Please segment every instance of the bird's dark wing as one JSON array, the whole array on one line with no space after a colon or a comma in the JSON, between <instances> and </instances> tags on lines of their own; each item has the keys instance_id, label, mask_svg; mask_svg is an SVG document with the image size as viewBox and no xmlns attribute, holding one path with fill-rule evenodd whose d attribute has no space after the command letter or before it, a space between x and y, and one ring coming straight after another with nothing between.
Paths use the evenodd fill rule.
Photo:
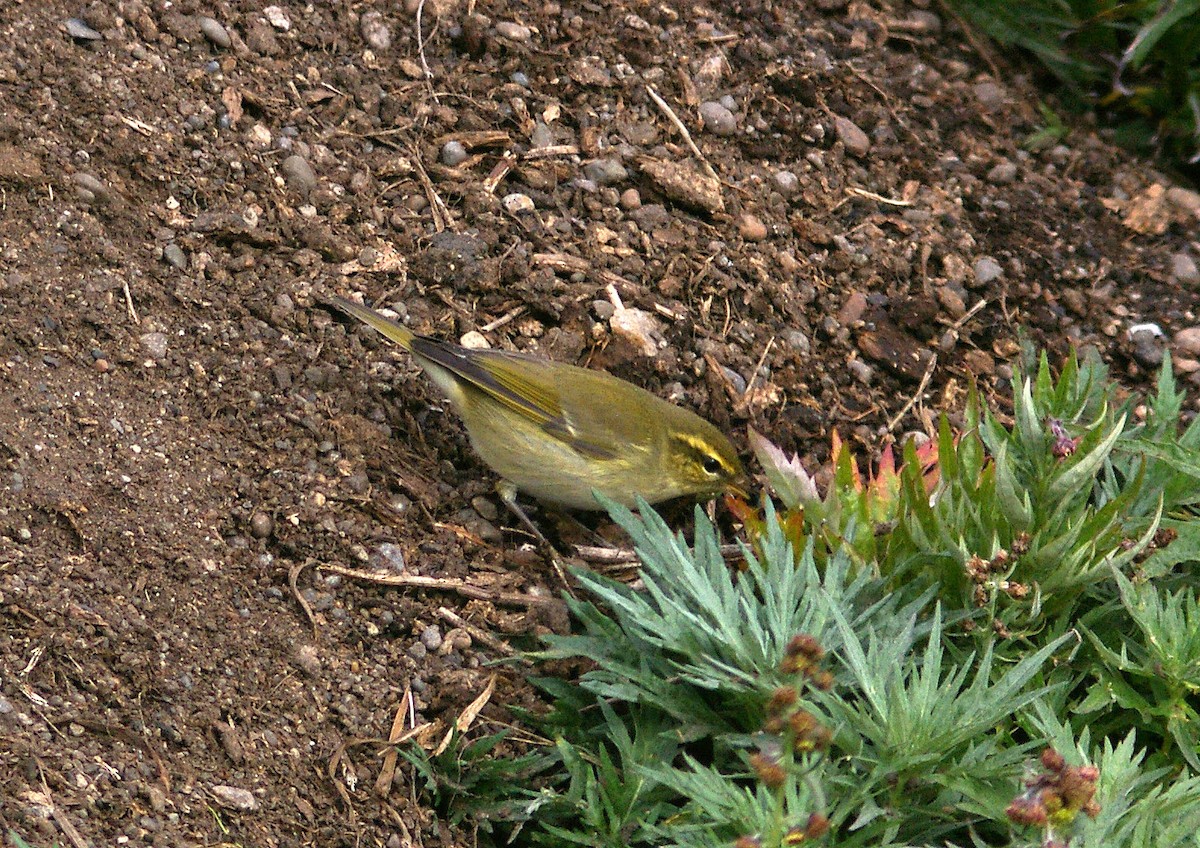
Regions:
<instances>
[{"instance_id":1,"label":"bird's dark wing","mask_svg":"<svg viewBox=\"0 0 1200 848\"><path fill-rule=\"evenodd\" d=\"M411 349L414 354L448 371L494 400L527 417L549 434L561 440L583 455L598 459L611 459L617 454L612 448L581 437L562 406L558 387L543 378L535 379L533 374L546 368L546 361L520 354L502 351L474 350L427 337L417 336L411 341Z\"/></svg>"}]
</instances>

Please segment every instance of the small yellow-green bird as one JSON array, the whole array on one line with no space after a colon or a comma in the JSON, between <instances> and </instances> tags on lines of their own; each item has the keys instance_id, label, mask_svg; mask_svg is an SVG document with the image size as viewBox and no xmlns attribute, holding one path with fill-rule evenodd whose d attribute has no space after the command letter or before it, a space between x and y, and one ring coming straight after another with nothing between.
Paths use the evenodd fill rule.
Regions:
<instances>
[{"instance_id":1,"label":"small yellow-green bird","mask_svg":"<svg viewBox=\"0 0 1200 848\"><path fill-rule=\"evenodd\" d=\"M516 511L514 496L518 490L548 503L581 510L600 509L593 491L631 507L639 496L651 504L679 497L709 499L727 491L745 494L745 473L731 442L710 422L613 375L517 352L473 349L419 335L366 307L338 297L329 298L333 306L368 325L409 352L448 397L464 423L474 450L502 479L498 488L504 501Z\"/></svg>"}]
</instances>

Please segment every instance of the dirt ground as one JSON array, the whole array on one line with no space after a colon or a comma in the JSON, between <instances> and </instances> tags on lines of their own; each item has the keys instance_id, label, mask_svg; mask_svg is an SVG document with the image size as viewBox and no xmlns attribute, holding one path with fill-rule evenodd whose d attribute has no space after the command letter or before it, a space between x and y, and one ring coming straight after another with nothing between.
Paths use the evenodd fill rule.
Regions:
<instances>
[{"instance_id":1,"label":"dirt ground","mask_svg":"<svg viewBox=\"0 0 1200 848\"><path fill-rule=\"evenodd\" d=\"M668 0L505 2L259 2L7 0L0 5L0 824L35 845L464 845L473 839L428 816L404 765L382 786L380 749L409 690L415 720L447 725L498 676L480 726L506 721L504 705L530 698L517 669L487 664L564 620L545 600L559 588L553 572L525 553L454 417L406 357L319 304L322 293L361 294L423 332L455 339L476 331L492 343L607 369L708 415L744 449L748 424L818 464L835 428L866 453L960 405L971 381L1004 395L1019 329L1059 354L1072 342L1097 346L1127 384L1140 387L1169 345L1195 373L1199 198L1084 128L1026 150L1043 121L1024 60L990 54L937 3L747 0L709 6ZM329 571L327 565L436 583L402 590Z\"/></svg>"}]
</instances>

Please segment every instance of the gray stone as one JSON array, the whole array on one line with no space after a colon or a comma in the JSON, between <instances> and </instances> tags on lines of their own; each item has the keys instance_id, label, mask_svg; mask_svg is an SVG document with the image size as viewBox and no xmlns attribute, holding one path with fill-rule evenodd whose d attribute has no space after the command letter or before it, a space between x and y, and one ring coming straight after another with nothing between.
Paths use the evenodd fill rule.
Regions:
<instances>
[{"instance_id":1,"label":"gray stone","mask_svg":"<svg viewBox=\"0 0 1200 848\"><path fill-rule=\"evenodd\" d=\"M705 129L719 136L731 136L737 132L737 121L732 111L722 104L714 101L708 101L700 104L699 111Z\"/></svg>"},{"instance_id":2,"label":"gray stone","mask_svg":"<svg viewBox=\"0 0 1200 848\"><path fill-rule=\"evenodd\" d=\"M150 357L156 360L161 360L166 357L168 350L168 340L166 334L159 332L151 332L141 335L139 340Z\"/></svg>"},{"instance_id":3,"label":"gray stone","mask_svg":"<svg viewBox=\"0 0 1200 848\"><path fill-rule=\"evenodd\" d=\"M1184 285L1193 287L1200 284L1200 272L1195 261L1187 252L1175 253L1171 258L1171 278Z\"/></svg>"},{"instance_id":4,"label":"gray stone","mask_svg":"<svg viewBox=\"0 0 1200 848\"><path fill-rule=\"evenodd\" d=\"M1174 337L1175 346L1178 352L1194 358L1200 357L1200 326L1194 326L1179 330Z\"/></svg>"},{"instance_id":5,"label":"gray stone","mask_svg":"<svg viewBox=\"0 0 1200 848\"><path fill-rule=\"evenodd\" d=\"M383 52L390 48L392 41L390 30L381 12L373 10L363 14L360 20L360 31L364 40L375 52Z\"/></svg>"},{"instance_id":6,"label":"gray stone","mask_svg":"<svg viewBox=\"0 0 1200 848\"><path fill-rule=\"evenodd\" d=\"M317 185L317 176L308 161L298 154L293 154L285 159L281 165L281 169L287 181L288 185L301 194L307 196Z\"/></svg>"},{"instance_id":7,"label":"gray stone","mask_svg":"<svg viewBox=\"0 0 1200 848\"><path fill-rule=\"evenodd\" d=\"M446 142L443 146L441 152L441 158L443 163L449 167L455 167L467 159L468 153L462 142L454 140Z\"/></svg>"},{"instance_id":8,"label":"gray stone","mask_svg":"<svg viewBox=\"0 0 1200 848\"><path fill-rule=\"evenodd\" d=\"M531 30L526 26L513 22L501 22L496 25L496 31L498 35L512 41L522 43L529 41L531 36Z\"/></svg>"},{"instance_id":9,"label":"gray stone","mask_svg":"<svg viewBox=\"0 0 1200 848\"><path fill-rule=\"evenodd\" d=\"M554 144L554 136L552 131L544 122L537 122L531 134L530 143L535 148L541 148L548 147Z\"/></svg>"},{"instance_id":10,"label":"gray stone","mask_svg":"<svg viewBox=\"0 0 1200 848\"><path fill-rule=\"evenodd\" d=\"M258 802L253 793L248 790L231 786L218 784L211 787L211 792L219 804L230 809L246 812L255 811L258 807Z\"/></svg>"},{"instance_id":11,"label":"gray stone","mask_svg":"<svg viewBox=\"0 0 1200 848\"><path fill-rule=\"evenodd\" d=\"M1003 270L999 263L993 258L989 256L985 256L976 261L973 268L976 282L980 285L985 285L1003 276Z\"/></svg>"},{"instance_id":12,"label":"gray stone","mask_svg":"<svg viewBox=\"0 0 1200 848\"><path fill-rule=\"evenodd\" d=\"M206 38L212 43L218 47L225 49L231 47L232 41L228 33L221 23L213 18L205 16L201 16L198 20L201 31Z\"/></svg>"},{"instance_id":13,"label":"gray stone","mask_svg":"<svg viewBox=\"0 0 1200 848\"><path fill-rule=\"evenodd\" d=\"M69 35L73 38L83 40L99 40L103 38L101 33L95 30L82 20L78 18L71 18L66 21L66 28Z\"/></svg>"},{"instance_id":14,"label":"gray stone","mask_svg":"<svg viewBox=\"0 0 1200 848\"><path fill-rule=\"evenodd\" d=\"M870 140L864 131L852 121L842 116L834 116L835 129L847 152L854 156L862 158L870 151Z\"/></svg>"},{"instance_id":15,"label":"gray stone","mask_svg":"<svg viewBox=\"0 0 1200 848\"><path fill-rule=\"evenodd\" d=\"M992 167L988 172L986 176L987 181L996 185L1003 185L1013 182L1017 175L1018 169L1016 164L1005 159Z\"/></svg>"},{"instance_id":16,"label":"gray stone","mask_svg":"<svg viewBox=\"0 0 1200 848\"><path fill-rule=\"evenodd\" d=\"M628 175L627 169L616 158L606 158L593 161L584 166L583 171L585 178L600 186L617 184L627 179Z\"/></svg>"},{"instance_id":17,"label":"gray stone","mask_svg":"<svg viewBox=\"0 0 1200 848\"><path fill-rule=\"evenodd\" d=\"M180 270L186 270L188 265L188 260L186 254L176 243L172 242L166 245L163 249L163 257L169 264Z\"/></svg>"},{"instance_id":18,"label":"gray stone","mask_svg":"<svg viewBox=\"0 0 1200 848\"><path fill-rule=\"evenodd\" d=\"M777 172L772 176L777 189L784 197L793 197L799 192L800 186L799 179L795 173L787 170L782 170Z\"/></svg>"}]
</instances>

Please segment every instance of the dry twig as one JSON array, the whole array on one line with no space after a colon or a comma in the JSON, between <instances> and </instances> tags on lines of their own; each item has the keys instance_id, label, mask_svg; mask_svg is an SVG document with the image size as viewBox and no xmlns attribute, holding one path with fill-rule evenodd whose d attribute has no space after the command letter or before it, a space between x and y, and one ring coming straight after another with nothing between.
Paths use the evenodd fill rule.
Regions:
<instances>
[{"instance_id":1,"label":"dry twig","mask_svg":"<svg viewBox=\"0 0 1200 848\"><path fill-rule=\"evenodd\" d=\"M516 592L493 591L455 578L438 578L419 575L398 575L378 574L331 564L319 564L320 569L345 576L381 585L418 588L452 592L467 598L487 601L501 605L525 607L538 606L550 606L562 603L559 599L553 597L532 595Z\"/></svg>"},{"instance_id":2,"label":"dry twig","mask_svg":"<svg viewBox=\"0 0 1200 848\"><path fill-rule=\"evenodd\" d=\"M646 90L653 101L666 115L675 126L694 155L701 163L710 177L719 181L719 177L693 140L691 134L672 108L656 91L652 86L647 85Z\"/></svg>"},{"instance_id":3,"label":"dry twig","mask_svg":"<svg viewBox=\"0 0 1200 848\"><path fill-rule=\"evenodd\" d=\"M511 646L486 631L468 622L456 613L445 607L440 607L437 611L438 616L454 626L465 630L474 640L482 643L496 652L505 656L514 656L516 652Z\"/></svg>"}]
</instances>

